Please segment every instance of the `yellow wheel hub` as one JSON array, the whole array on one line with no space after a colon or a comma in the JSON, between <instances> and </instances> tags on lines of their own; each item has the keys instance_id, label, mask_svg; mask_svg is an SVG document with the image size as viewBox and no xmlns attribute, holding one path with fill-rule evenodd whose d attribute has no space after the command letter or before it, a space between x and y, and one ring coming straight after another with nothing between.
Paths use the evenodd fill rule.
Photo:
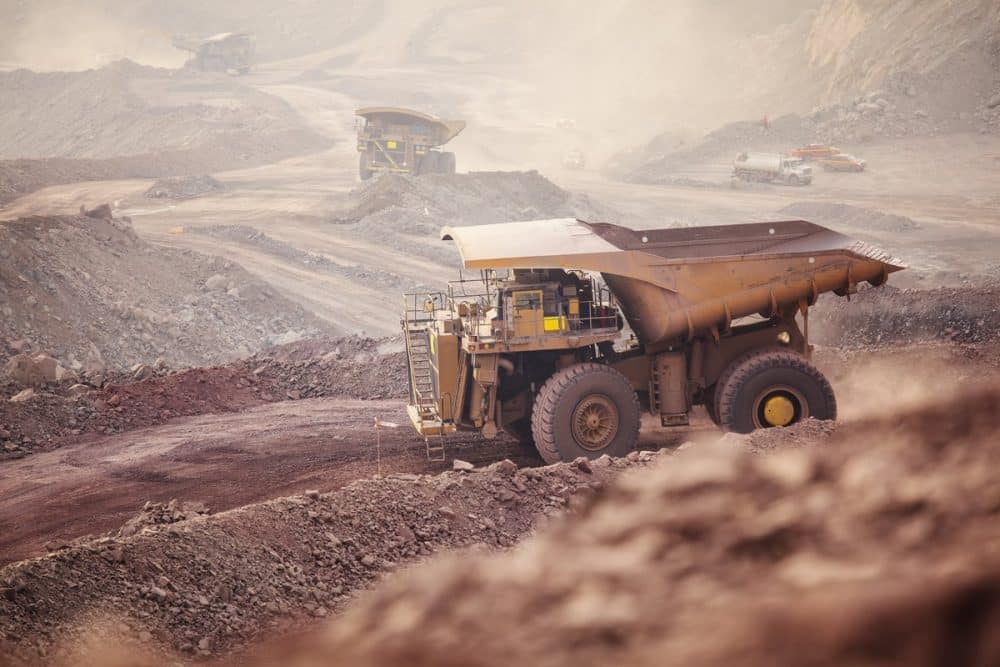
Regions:
<instances>
[{"instance_id":1,"label":"yellow wheel hub","mask_svg":"<svg viewBox=\"0 0 1000 667\"><path fill-rule=\"evenodd\" d=\"M795 411L795 407L792 401L788 398L781 395L769 397L765 402L763 409L763 415L767 423L772 426L786 426L791 423L794 418Z\"/></svg>"}]
</instances>

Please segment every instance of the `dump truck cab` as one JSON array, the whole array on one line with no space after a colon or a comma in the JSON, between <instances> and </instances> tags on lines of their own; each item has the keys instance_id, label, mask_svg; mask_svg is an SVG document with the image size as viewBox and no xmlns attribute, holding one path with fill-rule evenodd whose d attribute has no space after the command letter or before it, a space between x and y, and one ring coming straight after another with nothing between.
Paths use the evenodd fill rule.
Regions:
<instances>
[{"instance_id":1,"label":"dump truck cab","mask_svg":"<svg viewBox=\"0 0 1000 667\"><path fill-rule=\"evenodd\" d=\"M862 280L878 286L903 263L872 247L804 220L694 228L634 230L610 224L561 219L443 229L442 237L457 242L465 268L481 270L479 279L454 281L444 293L408 295L403 321L410 375L410 418L419 432L430 438L461 430L477 430L490 439L503 430L534 449L548 462L628 453L636 444L642 410L658 416L663 426L687 425L692 408L701 404L720 427L737 432L791 424L810 417L835 419L836 401L829 383L809 360L808 311L822 292L849 295Z\"/></svg>"},{"instance_id":2,"label":"dump truck cab","mask_svg":"<svg viewBox=\"0 0 1000 667\"><path fill-rule=\"evenodd\" d=\"M466 342L470 347L491 343L499 351L512 352L522 350L563 349L615 339L622 327L622 320L610 290L584 272L568 272L561 269L527 270L512 270L501 278L494 272L490 278L495 288L485 314L479 306L460 300L456 311L460 316L463 332L467 333Z\"/></svg>"}]
</instances>

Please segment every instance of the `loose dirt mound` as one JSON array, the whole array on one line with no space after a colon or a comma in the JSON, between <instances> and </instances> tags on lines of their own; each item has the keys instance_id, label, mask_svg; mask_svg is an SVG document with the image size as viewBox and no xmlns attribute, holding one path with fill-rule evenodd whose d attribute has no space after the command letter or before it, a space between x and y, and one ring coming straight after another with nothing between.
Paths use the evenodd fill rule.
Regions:
<instances>
[{"instance_id":1,"label":"loose dirt mound","mask_svg":"<svg viewBox=\"0 0 1000 667\"><path fill-rule=\"evenodd\" d=\"M0 125L0 158L82 158L97 159L193 148L217 142L218 149L227 146L230 155L240 152L243 145L255 146L254 137L275 137L297 132L303 142L297 148L307 148L303 140L317 139L282 100L247 87L234 78L149 68L124 60L93 71L38 73L26 70L0 72L0 86L5 102Z\"/></svg>"},{"instance_id":2,"label":"loose dirt mound","mask_svg":"<svg viewBox=\"0 0 1000 667\"><path fill-rule=\"evenodd\" d=\"M244 85L234 79L190 72L161 70L122 61L94 71L38 73L22 70L0 73L0 90L4 100L4 113L0 120L0 204L42 187L79 181L193 175L259 165L324 148L330 142L306 127L300 117L283 101Z\"/></svg>"},{"instance_id":3,"label":"loose dirt mound","mask_svg":"<svg viewBox=\"0 0 1000 667\"><path fill-rule=\"evenodd\" d=\"M242 367L248 374L272 385L278 400L330 396L369 400L387 398L401 398L409 394L405 352L401 350L403 343L397 338L379 340L357 336L335 338L311 339L271 348L242 362Z\"/></svg>"},{"instance_id":4,"label":"loose dirt mound","mask_svg":"<svg viewBox=\"0 0 1000 667\"><path fill-rule=\"evenodd\" d=\"M200 507L149 505L116 536L67 547L47 556L0 568L0 653L12 662L59 661L59 646L101 637L105 641L141 641L171 653L207 655L237 651L264 635L302 629L313 619L326 617L383 574L436 551L476 544L492 549L509 547L533 527L538 518L562 510L574 495L588 493L621 470L653 455L612 462L608 458L593 466L562 464L541 469L519 469L507 460L472 473L454 472L434 476L402 475L359 482L329 494L313 493L250 506L213 516L199 516ZM115 620L96 629L89 622L99 618ZM117 640L102 635L109 626Z\"/></svg>"},{"instance_id":5,"label":"loose dirt mound","mask_svg":"<svg viewBox=\"0 0 1000 667\"><path fill-rule=\"evenodd\" d=\"M19 458L38 451L53 449L86 435L119 433L160 424L176 417L238 411L267 402L323 397L363 399L400 398L407 394L406 359L397 342L353 337L316 339L278 346L228 365L171 372L164 368L140 367L135 373L103 372L104 387L73 385L69 382L50 385L25 401L9 401L21 388L10 382L0 385L0 459Z\"/></svg>"},{"instance_id":6,"label":"loose dirt mound","mask_svg":"<svg viewBox=\"0 0 1000 667\"><path fill-rule=\"evenodd\" d=\"M508 665L659 664L746 665L803 664L995 664L1000 654L995 638L1000 629L1000 566L995 549L1000 537L1000 494L990 469L1000 450L1000 391L992 390L882 421L842 427L823 447L754 458L735 447L691 448L650 471L621 478L580 513L509 554L448 558L390 580L335 622L328 634L285 658L308 664Z\"/></svg>"},{"instance_id":7,"label":"loose dirt mound","mask_svg":"<svg viewBox=\"0 0 1000 667\"><path fill-rule=\"evenodd\" d=\"M787 217L795 217L826 225L855 227L860 230L879 232L911 232L921 228L920 224L908 217L846 204L826 202L807 202L795 202L781 209L778 213Z\"/></svg>"},{"instance_id":8,"label":"loose dirt mound","mask_svg":"<svg viewBox=\"0 0 1000 667\"><path fill-rule=\"evenodd\" d=\"M327 325L278 294L234 263L192 252L149 245L136 236L127 220L114 220L100 217L29 218L0 224L0 360L4 361L16 351L2 341L28 340L31 351L45 350L77 372L89 361L119 367L141 362L151 364L160 356L171 366L204 365L249 354L289 336L299 337L327 329Z\"/></svg>"},{"instance_id":9,"label":"loose dirt mound","mask_svg":"<svg viewBox=\"0 0 1000 667\"><path fill-rule=\"evenodd\" d=\"M810 335L817 343L843 348L948 340L963 343L982 343L1000 340L1000 283L988 283L984 285L959 288L939 288L927 290L901 289L886 284L878 288L862 288L849 300L830 296L822 297L810 314Z\"/></svg>"},{"instance_id":10,"label":"loose dirt mound","mask_svg":"<svg viewBox=\"0 0 1000 667\"><path fill-rule=\"evenodd\" d=\"M336 222L352 225L353 230L368 237L385 238L386 242L402 250L414 251L444 261L454 261L455 250L438 242L437 235L442 225L473 225L561 217L576 217L588 220L618 219L611 210L592 201L588 197L561 189L536 171L523 172L473 172L466 174L432 174L416 177L387 174L370 181L352 193L349 206L337 214ZM410 237L419 237L421 242L413 243Z\"/></svg>"}]
</instances>

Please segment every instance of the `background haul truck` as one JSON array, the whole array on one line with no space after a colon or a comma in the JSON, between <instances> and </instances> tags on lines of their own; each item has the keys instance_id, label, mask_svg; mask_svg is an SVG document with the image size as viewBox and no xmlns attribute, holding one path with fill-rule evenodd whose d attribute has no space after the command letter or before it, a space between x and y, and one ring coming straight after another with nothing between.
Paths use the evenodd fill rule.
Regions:
<instances>
[{"instance_id":1,"label":"background haul truck","mask_svg":"<svg viewBox=\"0 0 1000 667\"><path fill-rule=\"evenodd\" d=\"M358 126L359 177L365 181L378 172L391 172L418 175L430 173L456 173L455 153L441 150L441 146L457 136L467 125L464 120L447 120L409 109L390 107L369 107L355 110L361 120Z\"/></svg>"},{"instance_id":2,"label":"background haul truck","mask_svg":"<svg viewBox=\"0 0 1000 667\"><path fill-rule=\"evenodd\" d=\"M828 380L809 362L808 310L822 292L850 295L862 280L879 286L903 263L870 246L804 220L677 229L634 230L610 224L558 219L467 227L445 227L441 238L457 242L465 269L482 269L482 280L452 282L446 294L408 294L403 322L410 376L410 419L421 434L434 437L458 430L478 430L489 439L501 429L534 446L546 462L629 453L637 442L642 409L659 416L664 426L687 425L692 405L704 405L712 419L724 429L740 432L791 424L808 417L835 419L836 401ZM433 448L443 458L443 443ZM626 322L633 334L623 334Z\"/></svg>"}]
</instances>

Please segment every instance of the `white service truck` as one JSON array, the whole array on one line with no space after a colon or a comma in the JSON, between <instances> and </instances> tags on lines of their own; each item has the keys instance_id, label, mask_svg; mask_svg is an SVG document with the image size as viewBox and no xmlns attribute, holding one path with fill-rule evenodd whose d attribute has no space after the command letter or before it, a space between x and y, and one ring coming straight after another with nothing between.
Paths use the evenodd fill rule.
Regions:
<instances>
[{"instance_id":1,"label":"white service truck","mask_svg":"<svg viewBox=\"0 0 1000 667\"><path fill-rule=\"evenodd\" d=\"M743 152L738 155L733 165L733 176L744 181L778 183L796 186L809 184L812 180L812 168L804 163L804 159L791 157L776 153Z\"/></svg>"}]
</instances>

